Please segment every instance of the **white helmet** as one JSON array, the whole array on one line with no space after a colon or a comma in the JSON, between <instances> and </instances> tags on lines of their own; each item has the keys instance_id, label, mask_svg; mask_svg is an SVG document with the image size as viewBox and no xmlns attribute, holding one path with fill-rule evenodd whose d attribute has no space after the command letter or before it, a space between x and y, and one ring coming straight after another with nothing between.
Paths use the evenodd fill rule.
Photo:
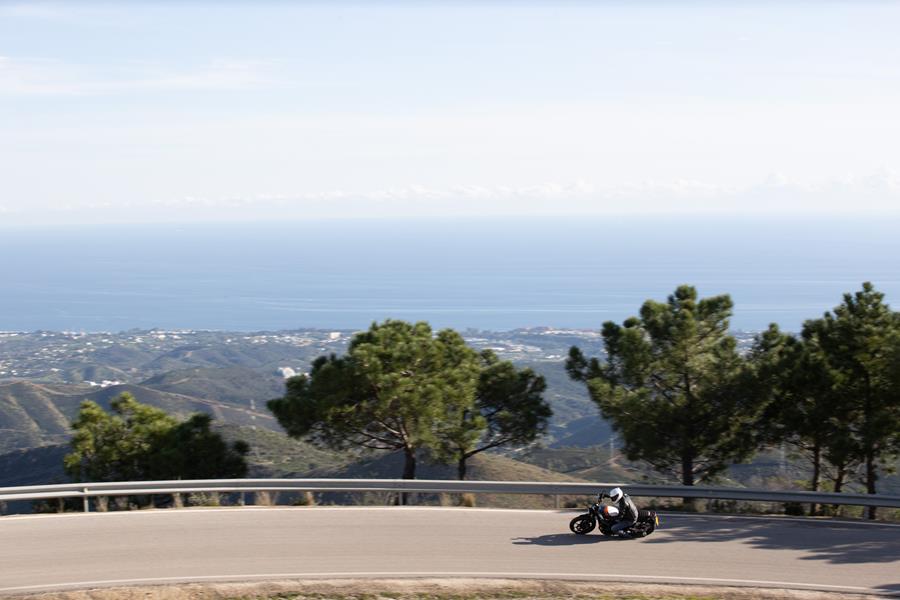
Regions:
<instances>
[{"instance_id":1,"label":"white helmet","mask_svg":"<svg viewBox=\"0 0 900 600\"><path fill-rule=\"evenodd\" d=\"M612 501L617 503L621 500L624 495L624 493L621 488L616 487L609 491L609 496Z\"/></svg>"}]
</instances>

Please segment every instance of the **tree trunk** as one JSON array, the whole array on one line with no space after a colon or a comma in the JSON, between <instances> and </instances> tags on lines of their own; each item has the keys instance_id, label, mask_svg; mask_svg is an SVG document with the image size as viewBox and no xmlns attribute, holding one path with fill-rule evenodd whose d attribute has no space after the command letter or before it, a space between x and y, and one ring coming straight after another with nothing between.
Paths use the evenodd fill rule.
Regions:
<instances>
[{"instance_id":1,"label":"tree trunk","mask_svg":"<svg viewBox=\"0 0 900 600\"><path fill-rule=\"evenodd\" d=\"M689 373L685 371L684 376L685 391L687 400L687 407L686 422L683 423L683 435L681 459L682 463L682 484L685 486L694 486L694 461L696 457L695 449L692 444L695 437L693 417L695 413L693 406L694 400ZM683 498L682 501L683 508L690 511L696 511L696 502L694 498Z\"/></svg>"},{"instance_id":2,"label":"tree trunk","mask_svg":"<svg viewBox=\"0 0 900 600\"><path fill-rule=\"evenodd\" d=\"M466 465L467 457L462 454L458 461L457 470L458 480L465 480L467 468L467 463Z\"/></svg>"},{"instance_id":3,"label":"tree trunk","mask_svg":"<svg viewBox=\"0 0 900 600\"><path fill-rule=\"evenodd\" d=\"M843 466L838 466L836 476L834 483L834 492L839 494L842 490L843 481L845 476L845 472L846 468Z\"/></svg>"},{"instance_id":4,"label":"tree trunk","mask_svg":"<svg viewBox=\"0 0 900 600\"><path fill-rule=\"evenodd\" d=\"M876 417L873 410L872 385L870 376L867 371L865 377L867 394L866 392L863 419L864 417L863 435L865 454L865 474L867 494L876 494L876 487L877 475L875 462L876 458L874 446L874 436L872 430L872 420ZM873 521L876 517L877 507L869 506L867 513L867 518Z\"/></svg>"},{"instance_id":5,"label":"tree trunk","mask_svg":"<svg viewBox=\"0 0 900 600\"><path fill-rule=\"evenodd\" d=\"M843 465L841 465L836 467L837 470L836 475L834 482L834 492L839 493L841 492L846 471L846 467ZM833 506L835 516L841 514L841 505L837 504Z\"/></svg>"},{"instance_id":6,"label":"tree trunk","mask_svg":"<svg viewBox=\"0 0 900 600\"><path fill-rule=\"evenodd\" d=\"M821 450L820 443L816 442L813 449L813 472L810 484L811 491L815 492L819 491L820 476L821 468ZM810 516L815 516L818 511L818 506L813 502L810 506Z\"/></svg>"},{"instance_id":7,"label":"tree trunk","mask_svg":"<svg viewBox=\"0 0 900 600\"><path fill-rule=\"evenodd\" d=\"M404 453L405 457L404 468L402 479L415 479L416 463L415 451L411 449L405 449Z\"/></svg>"},{"instance_id":8,"label":"tree trunk","mask_svg":"<svg viewBox=\"0 0 900 600\"><path fill-rule=\"evenodd\" d=\"M693 452L685 451L682 455L682 485L687 486L694 486L694 461ZM683 498L683 508L690 510L695 510L696 506L696 498Z\"/></svg>"},{"instance_id":9,"label":"tree trunk","mask_svg":"<svg viewBox=\"0 0 900 600\"><path fill-rule=\"evenodd\" d=\"M404 448L404 468L402 478L405 479L415 479L416 462L415 451L410 448ZM407 505L409 502L409 494L406 492L401 492L398 498L400 505Z\"/></svg>"},{"instance_id":10,"label":"tree trunk","mask_svg":"<svg viewBox=\"0 0 900 600\"><path fill-rule=\"evenodd\" d=\"M866 486L868 494L877 494L876 486L878 475L877 477L874 452L870 451L866 453ZM873 506L869 506L867 515L868 519L872 520L876 519L877 507Z\"/></svg>"}]
</instances>

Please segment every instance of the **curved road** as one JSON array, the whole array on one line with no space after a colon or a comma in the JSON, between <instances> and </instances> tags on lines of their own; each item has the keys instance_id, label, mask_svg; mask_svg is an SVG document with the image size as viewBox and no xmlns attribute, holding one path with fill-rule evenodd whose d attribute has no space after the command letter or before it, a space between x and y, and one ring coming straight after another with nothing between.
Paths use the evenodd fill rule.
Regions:
<instances>
[{"instance_id":1,"label":"curved road","mask_svg":"<svg viewBox=\"0 0 900 600\"><path fill-rule=\"evenodd\" d=\"M583 538L566 531L572 511L528 511L487 509L320 507L163 510L97 514L44 515L0 518L0 594L79 588L180 582L329 577L402 577L431 576L520 577L735 585L875 593L900 593L900 526L793 519L683 515L662 515L661 529L644 540L607 539L595 532Z\"/></svg>"}]
</instances>

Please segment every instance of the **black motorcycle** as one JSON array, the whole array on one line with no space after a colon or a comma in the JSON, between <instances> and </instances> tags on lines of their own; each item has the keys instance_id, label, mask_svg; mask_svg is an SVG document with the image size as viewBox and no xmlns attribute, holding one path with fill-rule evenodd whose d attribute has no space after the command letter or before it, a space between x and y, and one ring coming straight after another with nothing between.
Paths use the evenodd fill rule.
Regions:
<instances>
[{"instance_id":1,"label":"black motorcycle","mask_svg":"<svg viewBox=\"0 0 900 600\"><path fill-rule=\"evenodd\" d=\"M569 527L572 532L579 535L585 535L599 527L600 533L606 536L613 536L612 527L617 521L618 509L610 505L603 505L598 501L588 507L588 513L579 515L571 520ZM620 535L624 537L639 538L649 536L659 525L659 518L655 510L639 510L637 521L632 525L622 531Z\"/></svg>"}]
</instances>

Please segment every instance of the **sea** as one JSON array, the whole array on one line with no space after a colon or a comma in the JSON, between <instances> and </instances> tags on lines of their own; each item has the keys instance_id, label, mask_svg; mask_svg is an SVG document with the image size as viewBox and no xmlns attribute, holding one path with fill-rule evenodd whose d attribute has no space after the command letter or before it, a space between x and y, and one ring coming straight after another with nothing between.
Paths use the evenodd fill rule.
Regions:
<instances>
[{"instance_id":1,"label":"sea","mask_svg":"<svg viewBox=\"0 0 900 600\"><path fill-rule=\"evenodd\" d=\"M153 328L252 331L310 328L356 330L385 319L426 320L434 326L498 331L532 327L599 329L604 321L619 321L636 314L646 299L662 301L680 284L693 284L702 296L730 294L735 304L731 328L756 332L775 322L788 331L798 331L805 319L819 317L869 280L900 308L900 217L706 217L645 215L628 217L543 218L345 219L215 224L157 224L53 227L0 227L0 331L118 331Z\"/></svg>"}]
</instances>

